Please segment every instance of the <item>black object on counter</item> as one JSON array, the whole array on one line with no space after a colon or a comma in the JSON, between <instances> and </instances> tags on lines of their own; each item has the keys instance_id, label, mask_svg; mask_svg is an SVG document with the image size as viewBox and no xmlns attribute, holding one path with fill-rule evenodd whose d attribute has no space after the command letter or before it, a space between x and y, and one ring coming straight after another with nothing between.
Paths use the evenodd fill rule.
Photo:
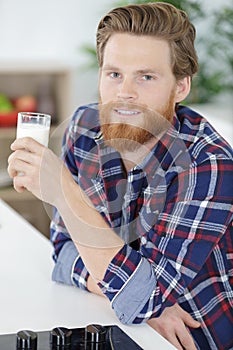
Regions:
<instances>
[{"instance_id":1,"label":"black object on counter","mask_svg":"<svg viewBox=\"0 0 233 350\"><path fill-rule=\"evenodd\" d=\"M83 328L71 328L59 327L55 328L50 331L38 332L27 330L22 330L15 334L0 335L0 350L76 350L143 350L140 346L129 337L122 329L115 325L104 326L96 324L90 324Z\"/></svg>"}]
</instances>

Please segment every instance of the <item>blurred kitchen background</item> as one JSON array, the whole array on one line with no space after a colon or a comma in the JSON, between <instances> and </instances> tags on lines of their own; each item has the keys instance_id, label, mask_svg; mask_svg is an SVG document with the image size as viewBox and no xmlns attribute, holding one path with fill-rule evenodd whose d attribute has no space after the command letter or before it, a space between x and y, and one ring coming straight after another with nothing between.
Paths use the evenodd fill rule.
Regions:
<instances>
[{"instance_id":1,"label":"blurred kitchen background","mask_svg":"<svg viewBox=\"0 0 233 350\"><path fill-rule=\"evenodd\" d=\"M8 203L44 234L48 237L51 208L37 200L29 193L18 194L14 190L6 171L11 142L14 141L17 110L34 110L52 114L52 128L49 146L59 155L62 135L69 119L78 105L96 101L98 96L97 87L98 71L95 56L95 36L96 28L101 17L110 9L118 5L130 3L140 3L140 1L87 0L83 1L73 0L42 0L38 1L24 0L0 0L0 198ZM190 104L198 111L203 113L229 142L233 145L233 102L232 98L233 84L233 0L223 0L219 1L207 0L174 0L169 2L181 7L188 12L197 29L197 49L200 61L200 70L193 82L193 90L185 103Z\"/></svg>"}]
</instances>

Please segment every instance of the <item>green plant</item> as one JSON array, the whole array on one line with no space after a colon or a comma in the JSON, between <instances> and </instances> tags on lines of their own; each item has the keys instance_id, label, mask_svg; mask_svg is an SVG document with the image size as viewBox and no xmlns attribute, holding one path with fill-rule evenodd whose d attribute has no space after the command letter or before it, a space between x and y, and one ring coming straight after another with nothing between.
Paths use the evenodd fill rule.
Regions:
<instances>
[{"instance_id":1,"label":"green plant","mask_svg":"<svg viewBox=\"0 0 233 350\"><path fill-rule=\"evenodd\" d=\"M233 90L232 74L233 68L233 6L223 6L219 12L209 10L206 14L203 8L203 2L192 0L168 0L163 2L170 3L180 9L182 9L188 13L191 20L197 28L200 23L206 22L206 29L199 32L197 29L197 38L196 42L197 52L201 51L199 58L199 70L197 75L193 78L192 89L185 103L205 103L213 100L219 94L226 91L228 92ZM81 47L84 54L89 58L85 69L97 69L98 66L96 56L96 52L93 46L86 44ZM157 2L157 0L133 0L129 1L125 0L120 0L113 3L113 7L122 6L130 4L136 4L152 2Z\"/></svg>"},{"instance_id":2,"label":"green plant","mask_svg":"<svg viewBox=\"0 0 233 350\"><path fill-rule=\"evenodd\" d=\"M227 89L233 90L233 81L232 77L233 71L233 0L230 8L230 6L225 7L219 12L215 14L216 18L214 25L214 32L218 34L215 38L213 49L213 53L214 57L219 57L225 64L225 72L224 77L223 86ZM218 40L219 37L222 40Z\"/></svg>"},{"instance_id":3,"label":"green plant","mask_svg":"<svg viewBox=\"0 0 233 350\"><path fill-rule=\"evenodd\" d=\"M197 50L201 49L202 53L199 56L199 72L194 78L192 84L192 90L186 102L203 103L213 101L215 97L221 93L228 92L233 92L233 82L232 78L233 68L233 7L227 6L223 6L220 10L211 12L205 15L204 19L209 19L207 29L197 35Z\"/></svg>"}]
</instances>

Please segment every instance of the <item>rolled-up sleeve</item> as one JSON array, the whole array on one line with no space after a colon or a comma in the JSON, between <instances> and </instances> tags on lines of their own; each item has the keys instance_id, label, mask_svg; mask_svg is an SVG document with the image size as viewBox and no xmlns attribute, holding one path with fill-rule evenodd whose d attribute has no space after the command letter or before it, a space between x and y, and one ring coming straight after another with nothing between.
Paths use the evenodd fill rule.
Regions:
<instances>
[{"instance_id":1,"label":"rolled-up sleeve","mask_svg":"<svg viewBox=\"0 0 233 350\"><path fill-rule=\"evenodd\" d=\"M156 277L153 269L150 263L137 252L127 245L125 245L114 258L108 267L103 280L98 284L104 294L108 297L112 304L112 307L121 322L127 324L132 323L140 312L142 308L147 302L156 287Z\"/></svg>"},{"instance_id":2,"label":"rolled-up sleeve","mask_svg":"<svg viewBox=\"0 0 233 350\"><path fill-rule=\"evenodd\" d=\"M112 307L120 321L125 324L131 324L136 318L140 312L142 308L153 293L156 287L156 278L149 262L145 259L142 259L134 272L129 279L126 285L119 292L116 296L112 301Z\"/></svg>"},{"instance_id":3,"label":"rolled-up sleeve","mask_svg":"<svg viewBox=\"0 0 233 350\"><path fill-rule=\"evenodd\" d=\"M73 285L77 286L82 289L87 290L87 279L89 274L82 261L81 257L80 257L76 248L72 241L69 241L64 244L62 249L60 252L53 270L52 276L52 280L69 285Z\"/></svg>"}]
</instances>

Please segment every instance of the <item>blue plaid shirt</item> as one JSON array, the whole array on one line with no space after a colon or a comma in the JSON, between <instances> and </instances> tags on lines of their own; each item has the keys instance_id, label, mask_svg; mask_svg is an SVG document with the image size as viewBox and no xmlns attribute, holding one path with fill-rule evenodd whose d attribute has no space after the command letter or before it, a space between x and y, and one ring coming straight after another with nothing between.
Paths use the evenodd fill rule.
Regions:
<instances>
[{"instance_id":1,"label":"blue plaid shirt","mask_svg":"<svg viewBox=\"0 0 233 350\"><path fill-rule=\"evenodd\" d=\"M100 130L97 103L80 108L76 111L64 136L62 152L62 157L74 178L91 200L97 211L101 214L112 229L123 238L126 243L109 264L103 280L98 284L102 291L108 298L118 318L124 323L139 323L160 315L165 308L177 303L201 324L200 328L190 330L198 349L224 350L233 349L233 161L233 150L204 118L187 107L179 106L174 117L174 123L144 160L126 173L119 153L105 144ZM86 290L86 282L89 275L69 235L59 214L56 210L51 225L51 240L54 246L54 264L53 279L62 283L73 284Z\"/></svg>"}]
</instances>

